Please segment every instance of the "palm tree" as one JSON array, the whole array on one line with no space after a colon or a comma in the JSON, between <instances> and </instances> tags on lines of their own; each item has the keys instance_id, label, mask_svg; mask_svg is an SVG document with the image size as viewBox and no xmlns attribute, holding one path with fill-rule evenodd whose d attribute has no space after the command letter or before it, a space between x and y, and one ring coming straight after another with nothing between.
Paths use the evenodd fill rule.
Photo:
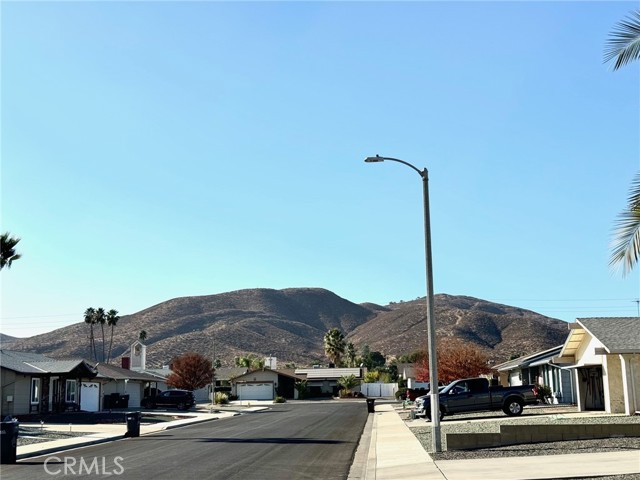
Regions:
<instances>
[{"instance_id":1,"label":"palm tree","mask_svg":"<svg viewBox=\"0 0 640 480\"><path fill-rule=\"evenodd\" d=\"M86 309L84 313L84 322L90 326L90 338L89 336L90 344L90 353L95 361L96 359L95 345L94 332L93 327L95 323L95 316L96 312L95 309L91 307Z\"/></svg>"},{"instance_id":2,"label":"palm tree","mask_svg":"<svg viewBox=\"0 0 640 480\"><path fill-rule=\"evenodd\" d=\"M357 353L356 354L356 349L353 343L349 342L346 346L346 357L347 363L349 367L354 367L355 365Z\"/></svg>"},{"instance_id":3,"label":"palm tree","mask_svg":"<svg viewBox=\"0 0 640 480\"><path fill-rule=\"evenodd\" d=\"M638 173L632 182L628 202L628 207L619 214L615 227L610 260L611 267L621 267L624 275L628 274L638 262L640 258L640 173Z\"/></svg>"},{"instance_id":4,"label":"palm tree","mask_svg":"<svg viewBox=\"0 0 640 480\"><path fill-rule=\"evenodd\" d=\"M623 275L629 273L638 262L640 258L640 173L638 173L632 182L629 197L627 209L620 213L615 226L610 263L611 267L622 267ZM640 10L636 10L625 19L618 23L611 33L606 45L604 57L605 63L616 59L613 67L614 71L627 64L640 59Z\"/></svg>"},{"instance_id":5,"label":"palm tree","mask_svg":"<svg viewBox=\"0 0 640 480\"><path fill-rule=\"evenodd\" d=\"M105 352L105 339L104 328L106 321L106 313L103 307L99 307L95 312L95 323L101 325L102 337L102 361L104 362L106 357Z\"/></svg>"},{"instance_id":6,"label":"palm tree","mask_svg":"<svg viewBox=\"0 0 640 480\"><path fill-rule=\"evenodd\" d=\"M625 65L634 61L640 59L640 9L630 13L628 17L617 24L611 33L605 47L604 58L605 63L615 60L613 68L614 71Z\"/></svg>"},{"instance_id":7,"label":"palm tree","mask_svg":"<svg viewBox=\"0 0 640 480\"><path fill-rule=\"evenodd\" d=\"M360 380L358 379L353 375L344 376L340 377L337 382L339 385L343 387L343 392L346 397L351 394L352 390L360 384Z\"/></svg>"},{"instance_id":8,"label":"palm tree","mask_svg":"<svg viewBox=\"0 0 640 480\"><path fill-rule=\"evenodd\" d=\"M324 347L325 353L331 362L338 366L342 356L345 352L346 345L345 343L344 336L340 330L336 328L332 328L324 335Z\"/></svg>"},{"instance_id":9,"label":"palm tree","mask_svg":"<svg viewBox=\"0 0 640 480\"><path fill-rule=\"evenodd\" d=\"M107 325L111 328L110 343L109 347L107 360L106 364L110 363L112 351L113 337L114 333L114 329L118 322L120 318L118 315L118 311L114 309L110 309L107 313L106 319Z\"/></svg>"},{"instance_id":10,"label":"palm tree","mask_svg":"<svg viewBox=\"0 0 640 480\"><path fill-rule=\"evenodd\" d=\"M1 235L0 240L0 270L5 267L10 268L13 261L22 257L14 251L17 244L20 240L20 238L12 237L9 232L8 232Z\"/></svg>"}]
</instances>

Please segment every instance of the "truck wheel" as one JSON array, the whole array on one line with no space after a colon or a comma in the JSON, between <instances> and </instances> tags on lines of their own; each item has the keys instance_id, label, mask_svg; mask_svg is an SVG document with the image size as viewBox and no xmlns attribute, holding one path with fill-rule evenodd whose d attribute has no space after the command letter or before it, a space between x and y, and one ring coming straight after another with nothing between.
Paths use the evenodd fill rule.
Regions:
<instances>
[{"instance_id":1,"label":"truck wheel","mask_svg":"<svg viewBox=\"0 0 640 480\"><path fill-rule=\"evenodd\" d=\"M523 403L518 399L508 399L505 403L503 409L504 413L510 416L518 416L522 413L523 409Z\"/></svg>"}]
</instances>

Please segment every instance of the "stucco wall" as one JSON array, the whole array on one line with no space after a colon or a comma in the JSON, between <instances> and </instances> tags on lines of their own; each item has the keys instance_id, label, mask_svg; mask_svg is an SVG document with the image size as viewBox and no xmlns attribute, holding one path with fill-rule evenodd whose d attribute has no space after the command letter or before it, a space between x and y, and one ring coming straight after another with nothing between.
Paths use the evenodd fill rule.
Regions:
<instances>
[{"instance_id":1,"label":"stucco wall","mask_svg":"<svg viewBox=\"0 0 640 480\"><path fill-rule=\"evenodd\" d=\"M14 371L2 369L2 376L1 380L2 384L1 394L2 398L1 415L3 419L7 415L14 415L15 395L15 387L16 375ZM13 401L9 402L7 400L8 395L9 396L13 397Z\"/></svg>"},{"instance_id":2,"label":"stucco wall","mask_svg":"<svg viewBox=\"0 0 640 480\"><path fill-rule=\"evenodd\" d=\"M618 355L605 355L603 363L603 375L604 391L605 411L608 413L625 413L624 392L624 387L622 379L622 371L620 359Z\"/></svg>"},{"instance_id":3,"label":"stucco wall","mask_svg":"<svg viewBox=\"0 0 640 480\"><path fill-rule=\"evenodd\" d=\"M603 348L603 344L596 339L592 337L587 333L575 355L577 365L603 365L603 355L595 355L595 348Z\"/></svg>"}]
</instances>

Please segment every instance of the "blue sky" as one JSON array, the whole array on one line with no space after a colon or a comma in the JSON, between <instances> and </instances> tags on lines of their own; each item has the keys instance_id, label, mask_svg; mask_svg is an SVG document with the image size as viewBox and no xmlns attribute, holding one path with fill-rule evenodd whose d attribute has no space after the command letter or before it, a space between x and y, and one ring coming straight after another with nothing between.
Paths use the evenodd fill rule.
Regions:
<instances>
[{"instance_id":1,"label":"blue sky","mask_svg":"<svg viewBox=\"0 0 640 480\"><path fill-rule=\"evenodd\" d=\"M398 163L364 164L364 157L377 154L399 158L429 170L435 292L471 296L521 307L570 322L580 316L636 316L640 289L640 267L624 278L607 266L614 219L625 205L631 180L640 167L640 62L613 73L602 61L604 42L615 24L640 5L636 2L160 2L1 2L2 229L20 237L20 259L1 273L2 333L26 337L80 321L87 306L114 308L127 315L175 297L213 294L246 288L324 287L355 303L409 300L426 295L421 181L417 173Z\"/></svg>"}]
</instances>

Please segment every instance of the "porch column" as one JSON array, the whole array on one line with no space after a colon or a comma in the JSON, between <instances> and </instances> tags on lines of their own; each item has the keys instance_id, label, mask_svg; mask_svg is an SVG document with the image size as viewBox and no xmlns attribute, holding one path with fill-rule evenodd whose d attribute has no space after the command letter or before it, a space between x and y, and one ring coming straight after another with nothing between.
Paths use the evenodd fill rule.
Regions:
<instances>
[{"instance_id":1,"label":"porch column","mask_svg":"<svg viewBox=\"0 0 640 480\"><path fill-rule=\"evenodd\" d=\"M638 410L637 391L639 381L638 362L634 362L634 355L630 354L620 354L622 385L624 398L624 413L629 416L634 414Z\"/></svg>"}]
</instances>

